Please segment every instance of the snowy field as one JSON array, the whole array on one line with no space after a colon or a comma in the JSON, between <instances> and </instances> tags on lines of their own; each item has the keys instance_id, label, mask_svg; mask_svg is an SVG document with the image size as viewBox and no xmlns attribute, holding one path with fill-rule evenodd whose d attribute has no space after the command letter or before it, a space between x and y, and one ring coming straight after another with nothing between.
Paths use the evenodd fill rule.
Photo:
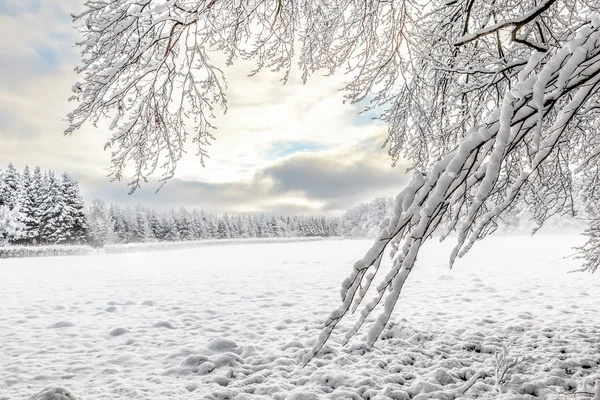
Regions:
<instances>
[{"instance_id":1,"label":"snowy field","mask_svg":"<svg viewBox=\"0 0 600 400\"><path fill-rule=\"evenodd\" d=\"M355 260L363 255L371 241L338 241L232 246L135 254L0 260L0 399L25 399L46 388L58 386L70 389L79 400L106 399L428 399L475 398L498 399L588 399L592 396L575 392L595 392L594 382L600 371L600 274L566 274L578 265L576 260L562 259L582 240L581 236L495 237L478 244L451 272L446 263L451 242L426 246L398 304L393 325L371 351L365 351L360 336L343 348L335 337L322 354L303 369L298 366L305 349L313 343L324 319L339 303L339 287ZM503 395L494 389L495 355L504 346L517 363L509 372ZM479 371L483 376L462 396L456 396L457 390Z\"/></svg>"}]
</instances>

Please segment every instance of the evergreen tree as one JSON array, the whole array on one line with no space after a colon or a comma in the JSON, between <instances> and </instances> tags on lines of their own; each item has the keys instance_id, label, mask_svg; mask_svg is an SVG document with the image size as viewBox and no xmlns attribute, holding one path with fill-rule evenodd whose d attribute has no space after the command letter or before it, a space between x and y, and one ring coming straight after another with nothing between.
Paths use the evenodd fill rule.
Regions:
<instances>
[{"instance_id":1,"label":"evergreen tree","mask_svg":"<svg viewBox=\"0 0 600 400\"><path fill-rule=\"evenodd\" d=\"M195 236L191 218L187 210L183 206L177 216L176 222L178 233L181 240L185 241L194 240Z\"/></svg>"},{"instance_id":2,"label":"evergreen tree","mask_svg":"<svg viewBox=\"0 0 600 400\"><path fill-rule=\"evenodd\" d=\"M230 238L233 236L232 231L232 224L230 219L228 215L226 213L222 216L222 220L225 227L225 234L226 234L225 238Z\"/></svg>"},{"instance_id":3,"label":"evergreen tree","mask_svg":"<svg viewBox=\"0 0 600 400\"><path fill-rule=\"evenodd\" d=\"M96 198L92 202L88 210L86 219L88 230L87 242L94 247L102 247L106 244L113 242L114 238L114 233L112 229L111 215L108 208L103 200Z\"/></svg>"},{"instance_id":4,"label":"evergreen tree","mask_svg":"<svg viewBox=\"0 0 600 400\"><path fill-rule=\"evenodd\" d=\"M210 238L217 238L218 236L218 222L217 217L211 214L207 214L207 237Z\"/></svg>"},{"instance_id":5,"label":"evergreen tree","mask_svg":"<svg viewBox=\"0 0 600 400\"><path fill-rule=\"evenodd\" d=\"M238 215L236 218L236 222L238 229L238 237L243 238L248 238L249 236L249 230L247 221L249 221L244 216Z\"/></svg>"},{"instance_id":6,"label":"evergreen tree","mask_svg":"<svg viewBox=\"0 0 600 400\"><path fill-rule=\"evenodd\" d=\"M247 217L246 215L246 220L248 228L248 233L249 237L254 238L259 237L259 235L256 216L248 215Z\"/></svg>"},{"instance_id":7,"label":"evergreen tree","mask_svg":"<svg viewBox=\"0 0 600 400\"><path fill-rule=\"evenodd\" d=\"M136 241L133 236L133 232L137 230L135 227L136 223L134 213L130 206L122 210L122 221L124 229L124 243L132 243Z\"/></svg>"},{"instance_id":8,"label":"evergreen tree","mask_svg":"<svg viewBox=\"0 0 600 400\"><path fill-rule=\"evenodd\" d=\"M123 211L119 206L115 204L111 204L109 210L112 227L112 229L115 235L115 240L119 243L126 243L128 238L127 231L124 220Z\"/></svg>"},{"instance_id":9,"label":"evergreen tree","mask_svg":"<svg viewBox=\"0 0 600 400\"><path fill-rule=\"evenodd\" d=\"M180 240L179 234L177 229L176 218L176 213L172 210L163 216L163 222L162 220L164 235L164 239L168 241L176 241Z\"/></svg>"},{"instance_id":10,"label":"evergreen tree","mask_svg":"<svg viewBox=\"0 0 600 400\"><path fill-rule=\"evenodd\" d=\"M37 235L32 241L32 243L37 244L44 242L42 237L45 221L43 208L46 200L46 196L48 188L48 172L44 171L43 175L38 165L34 171L33 180L33 185L37 185L37 189L35 192L35 202L36 206L32 217L37 225Z\"/></svg>"},{"instance_id":11,"label":"evergreen tree","mask_svg":"<svg viewBox=\"0 0 600 400\"><path fill-rule=\"evenodd\" d=\"M217 238L222 239L230 238L230 232L225 219L221 217L218 221Z\"/></svg>"},{"instance_id":12,"label":"evergreen tree","mask_svg":"<svg viewBox=\"0 0 600 400\"><path fill-rule=\"evenodd\" d=\"M62 201L64 205L63 216L61 223L64 230L64 238L61 242L81 244L86 242L87 229L84 203L79 191L79 186L77 181L65 172L62 176L61 191Z\"/></svg>"},{"instance_id":13,"label":"evergreen tree","mask_svg":"<svg viewBox=\"0 0 600 400\"><path fill-rule=\"evenodd\" d=\"M51 170L45 175L44 184L44 188L41 192L42 197L40 206L39 215L41 222L41 227L40 234L41 242L48 244L56 244L66 242L67 236L65 226L63 222L67 219L66 206L62 192L60 183Z\"/></svg>"},{"instance_id":14,"label":"evergreen tree","mask_svg":"<svg viewBox=\"0 0 600 400\"><path fill-rule=\"evenodd\" d=\"M270 220L269 223L269 227L272 233L273 237L279 237L283 236L283 231L282 233L281 225L278 218L273 215Z\"/></svg>"},{"instance_id":15,"label":"evergreen tree","mask_svg":"<svg viewBox=\"0 0 600 400\"><path fill-rule=\"evenodd\" d=\"M28 166L26 166L20 176L20 180L18 193L15 208L18 212L19 220L23 225L23 231L21 237L16 243L23 244L31 243L37 236L39 227L34 216L36 208L36 199L37 191L34 187L32 177Z\"/></svg>"},{"instance_id":16,"label":"evergreen tree","mask_svg":"<svg viewBox=\"0 0 600 400\"><path fill-rule=\"evenodd\" d=\"M5 205L10 210L14 209L17 201L18 196L19 188L20 177L18 172L12 163L10 163L5 171L3 172L1 177L2 183L0 187L1 191L0 196L0 205Z\"/></svg>"},{"instance_id":17,"label":"evergreen tree","mask_svg":"<svg viewBox=\"0 0 600 400\"><path fill-rule=\"evenodd\" d=\"M206 238L206 230L203 219L200 213L199 213L194 209L191 216L191 220L194 238L194 240L198 240Z\"/></svg>"},{"instance_id":18,"label":"evergreen tree","mask_svg":"<svg viewBox=\"0 0 600 400\"><path fill-rule=\"evenodd\" d=\"M129 229L130 229L129 240L133 242L144 242L152 238L152 233L149 226L147 214L143 207L138 203L134 211L131 220L130 218Z\"/></svg>"},{"instance_id":19,"label":"evergreen tree","mask_svg":"<svg viewBox=\"0 0 600 400\"><path fill-rule=\"evenodd\" d=\"M5 245L10 244L17 240L19 240L22 234L24 228L24 224L19 221L19 216L17 211L13 209L9 209L6 205L0 205L0 245Z\"/></svg>"},{"instance_id":20,"label":"evergreen tree","mask_svg":"<svg viewBox=\"0 0 600 400\"><path fill-rule=\"evenodd\" d=\"M41 242L40 241L41 228L42 224L39 211L41 207L43 197L44 183L43 176L40 167L36 166L31 177L31 181L29 189L29 198L26 202L26 209L30 207L29 216L29 220L26 226L25 230L28 238L28 242L33 244Z\"/></svg>"},{"instance_id":21,"label":"evergreen tree","mask_svg":"<svg viewBox=\"0 0 600 400\"><path fill-rule=\"evenodd\" d=\"M164 233L159 216L154 210L150 210L147 215L148 215L148 224L152 237L158 240L164 240Z\"/></svg>"}]
</instances>

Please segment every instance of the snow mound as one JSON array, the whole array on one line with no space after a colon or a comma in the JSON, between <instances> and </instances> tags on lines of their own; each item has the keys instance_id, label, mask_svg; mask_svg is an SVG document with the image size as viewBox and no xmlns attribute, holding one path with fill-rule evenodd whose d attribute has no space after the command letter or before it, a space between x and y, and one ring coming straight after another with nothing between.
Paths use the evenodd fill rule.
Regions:
<instances>
[{"instance_id":1,"label":"snow mound","mask_svg":"<svg viewBox=\"0 0 600 400\"><path fill-rule=\"evenodd\" d=\"M311 392L305 391L296 391L298 392L293 392L288 394L285 398L285 400L319 400L319 396L316 394Z\"/></svg>"},{"instance_id":2,"label":"snow mound","mask_svg":"<svg viewBox=\"0 0 600 400\"><path fill-rule=\"evenodd\" d=\"M160 328L173 329L177 329L168 321L161 321L152 325L153 328Z\"/></svg>"},{"instance_id":3,"label":"snow mound","mask_svg":"<svg viewBox=\"0 0 600 400\"><path fill-rule=\"evenodd\" d=\"M193 355L189 355L182 361L181 366L184 367L196 367L208 361L209 359L208 357L201 355L195 354L191 354Z\"/></svg>"},{"instance_id":4,"label":"snow mound","mask_svg":"<svg viewBox=\"0 0 600 400\"><path fill-rule=\"evenodd\" d=\"M48 388L28 398L28 400L77 400L76 396L67 389L59 387L55 387L51 388Z\"/></svg>"},{"instance_id":5,"label":"snow mound","mask_svg":"<svg viewBox=\"0 0 600 400\"><path fill-rule=\"evenodd\" d=\"M230 339L220 337L212 340L206 346L209 351L215 353L220 353L231 352L237 354L241 354L242 348L234 341Z\"/></svg>"},{"instance_id":6,"label":"snow mound","mask_svg":"<svg viewBox=\"0 0 600 400\"><path fill-rule=\"evenodd\" d=\"M114 328L109 334L109 335L114 337L123 335L129 333L129 332L130 331L125 328Z\"/></svg>"}]
</instances>

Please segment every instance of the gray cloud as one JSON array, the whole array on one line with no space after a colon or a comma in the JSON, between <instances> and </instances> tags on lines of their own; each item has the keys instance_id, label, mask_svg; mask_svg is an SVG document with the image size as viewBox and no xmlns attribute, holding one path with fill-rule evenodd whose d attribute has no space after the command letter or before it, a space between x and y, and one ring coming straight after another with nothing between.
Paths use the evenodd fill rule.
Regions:
<instances>
[{"instance_id":1,"label":"gray cloud","mask_svg":"<svg viewBox=\"0 0 600 400\"><path fill-rule=\"evenodd\" d=\"M381 155L382 150L375 146L368 148L355 147L341 151L326 151L310 153L299 153L283 158L259 171L249 181L223 182L207 182L175 178L167 183L159 192L155 193L158 184L152 181L131 196L127 196L127 189L124 183L118 182L108 184L99 177L92 179L86 176L81 176L85 197L102 197L107 200L129 205L139 203L161 209L179 206L201 209L212 212L263 212L281 214L293 213L338 215L357 204L379 196L395 196L407 182L403 165L393 168ZM321 204L318 208L313 204Z\"/></svg>"},{"instance_id":2,"label":"gray cloud","mask_svg":"<svg viewBox=\"0 0 600 400\"><path fill-rule=\"evenodd\" d=\"M300 192L310 198L322 200L333 200L339 198L364 198L365 192L373 192L392 186L396 186L403 172L398 168L384 168L378 163L373 161L366 157L361 159L348 161L330 158L318 153L301 153L288 158L265 169L258 175L264 179L269 178L274 182L274 193Z\"/></svg>"}]
</instances>

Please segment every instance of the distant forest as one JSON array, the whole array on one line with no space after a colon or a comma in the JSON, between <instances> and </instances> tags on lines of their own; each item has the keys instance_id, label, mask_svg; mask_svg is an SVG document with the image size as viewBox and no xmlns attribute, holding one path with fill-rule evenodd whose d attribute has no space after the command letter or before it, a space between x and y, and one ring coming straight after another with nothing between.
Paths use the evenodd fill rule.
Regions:
<instances>
[{"instance_id":1,"label":"distant forest","mask_svg":"<svg viewBox=\"0 0 600 400\"><path fill-rule=\"evenodd\" d=\"M187 241L209 239L299 237L353 237L358 238L375 237L381 229L381 221L392 215L394 202L392 198L378 198L348 210L340 217L252 214L219 215L183 208L162 213L140 205L124 208L116 204L107 204L103 199L95 199L88 205L84 204L77 181L66 172L59 176L53 171L41 171L38 166L32 172L27 166L20 172L11 163L0 175L0 245L17 244L23 245L86 244L98 247L108 244L137 243L160 241ZM500 231L529 230L534 226L527 204L518 203L498 221ZM581 221L561 218L550 223L561 229L581 226Z\"/></svg>"},{"instance_id":2,"label":"distant forest","mask_svg":"<svg viewBox=\"0 0 600 400\"><path fill-rule=\"evenodd\" d=\"M341 236L365 237L377 234L379 217L390 211L391 199L378 199L350 210L341 217L254 214L220 215L182 208L165 212L159 212L141 205L124 208L116 204L108 204L102 199L94 199L88 206L84 203L77 180L65 173L59 176L53 171L42 171L38 166L33 171L27 166L20 172L10 163L0 174L0 243L25 245L50 244L88 244L99 247L105 244L163 241L186 241L206 239Z\"/></svg>"}]
</instances>

